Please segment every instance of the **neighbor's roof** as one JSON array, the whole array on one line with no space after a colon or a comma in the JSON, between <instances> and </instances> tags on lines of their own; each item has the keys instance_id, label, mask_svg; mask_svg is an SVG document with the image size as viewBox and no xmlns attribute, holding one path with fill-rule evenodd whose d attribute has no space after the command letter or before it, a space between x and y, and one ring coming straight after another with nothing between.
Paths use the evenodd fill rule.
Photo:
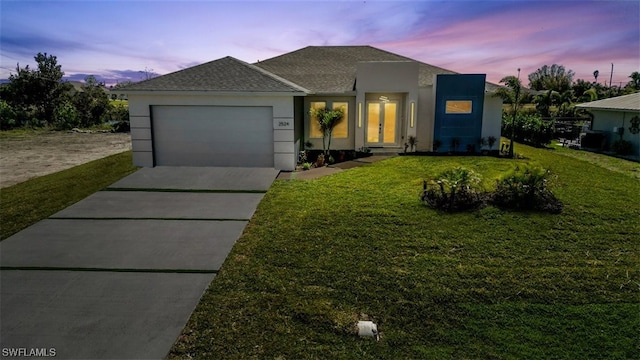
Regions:
<instances>
[{"instance_id":1,"label":"neighbor's roof","mask_svg":"<svg viewBox=\"0 0 640 360\"><path fill-rule=\"evenodd\" d=\"M455 72L417 61L416 60L369 46L309 46L304 48L253 64L259 67L311 90L318 93L340 93L354 91L356 79L356 68L358 62L373 61L410 61L419 63L419 86L432 86L434 74L456 74ZM500 86L487 82L487 90L492 91Z\"/></svg>"},{"instance_id":2,"label":"neighbor's roof","mask_svg":"<svg viewBox=\"0 0 640 360\"><path fill-rule=\"evenodd\" d=\"M125 88L124 91L208 91L233 92L308 92L307 90L262 69L232 57L225 57L220 59L133 84Z\"/></svg>"},{"instance_id":3,"label":"neighbor's roof","mask_svg":"<svg viewBox=\"0 0 640 360\"><path fill-rule=\"evenodd\" d=\"M632 94L620 96L576 105L579 108L599 110L619 110L640 111L640 92Z\"/></svg>"}]
</instances>

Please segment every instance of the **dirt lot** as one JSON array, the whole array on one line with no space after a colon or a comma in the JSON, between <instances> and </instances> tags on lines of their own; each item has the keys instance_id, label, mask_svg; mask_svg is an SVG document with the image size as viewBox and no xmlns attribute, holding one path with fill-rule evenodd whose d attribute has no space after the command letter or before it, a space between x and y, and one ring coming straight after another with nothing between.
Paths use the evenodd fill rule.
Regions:
<instances>
[{"instance_id":1,"label":"dirt lot","mask_svg":"<svg viewBox=\"0 0 640 360\"><path fill-rule=\"evenodd\" d=\"M42 131L27 133L6 133L0 135L0 188L7 187L32 178L56 172L94 160L131 149L131 139L129 133L86 133Z\"/></svg>"}]
</instances>

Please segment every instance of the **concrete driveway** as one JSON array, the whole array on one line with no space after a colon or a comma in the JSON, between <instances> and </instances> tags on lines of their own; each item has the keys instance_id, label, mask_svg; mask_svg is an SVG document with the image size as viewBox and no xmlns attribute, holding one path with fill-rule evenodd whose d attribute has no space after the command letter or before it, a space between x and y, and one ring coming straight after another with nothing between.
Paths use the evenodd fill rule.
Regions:
<instances>
[{"instance_id":1,"label":"concrete driveway","mask_svg":"<svg viewBox=\"0 0 640 360\"><path fill-rule=\"evenodd\" d=\"M158 359L166 356L202 295L255 211L256 207L279 172L273 169L229 168L156 167L142 169L105 189L0 242L0 347L6 354L55 353L58 358L73 359Z\"/></svg>"}]
</instances>

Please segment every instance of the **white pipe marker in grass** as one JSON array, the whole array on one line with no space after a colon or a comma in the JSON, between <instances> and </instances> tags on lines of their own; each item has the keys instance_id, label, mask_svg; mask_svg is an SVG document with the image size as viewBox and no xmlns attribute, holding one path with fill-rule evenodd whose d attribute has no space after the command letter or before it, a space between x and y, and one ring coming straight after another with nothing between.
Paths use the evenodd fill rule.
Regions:
<instances>
[{"instance_id":1,"label":"white pipe marker in grass","mask_svg":"<svg viewBox=\"0 0 640 360\"><path fill-rule=\"evenodd\" d=\"M379 333L378 335L377 325L371 321L358 321L358 335L364 337L374 337L377 341L379 338Z\"/></svg>"}]
</instances>

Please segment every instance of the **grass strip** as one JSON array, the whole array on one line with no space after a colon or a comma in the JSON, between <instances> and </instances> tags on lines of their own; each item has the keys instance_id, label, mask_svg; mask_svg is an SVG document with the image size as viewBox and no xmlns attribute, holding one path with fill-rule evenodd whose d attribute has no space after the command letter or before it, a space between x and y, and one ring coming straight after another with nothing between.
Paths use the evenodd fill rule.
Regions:
<instances>
[{"instance_id":1,"label":"grass strip","mask_svg":"<svg viewBox=\"0 0 640 360\"><path fill-rule=\"evenodd\" d=\"M175 193L173 192L184 193L218 193L229 194L240 193L263 194L267 192L266 190L218 190L196 189L168 189L146 188L119 188L109 187L101 190L103 191L136 192L168 192Z\"/></svg>"},{"instance_id":2,"label":"grass strip","mask_svg":"<svg viewBox=\"0 0 640 360\"><path fill-rule=\"evenodd\" d=\"M145 273L211 273L216 274L219 270L189 269L144 269L122 268L95 268L73 267L44 267L30 266L26 267L16 266L0 266L0 271L15 271L19 270L24 271L74 271L97 272L122 272Z\"/></svg>"},{"instance_id":3,"label":"grass strip","mask_svg":"<svg viewBox=\"0 0 640 360\"><path fill-rule=\"evenodd\" d=\"M29 180L0 190L0 220L2 224L0 231L0 240L3 240L21 230L37 222L50 216L100 190L129 174L134 173L137 169L132 163L132 152L128 151L100 159L62 171Z\"/></svg>"},{"instance_id":4,"label":"grass strip","mask_svg":"<svg viewBox=\"0 0 640 360\"><path fill-rule=\"evenodd\" d=\"M569 157L599 166L611 171L638 179L640 179L640 163L612 156L605 156L592 151L571 149L560 145L553 145L553 148L557 154Z\"/></svg>"}]
</instances>

